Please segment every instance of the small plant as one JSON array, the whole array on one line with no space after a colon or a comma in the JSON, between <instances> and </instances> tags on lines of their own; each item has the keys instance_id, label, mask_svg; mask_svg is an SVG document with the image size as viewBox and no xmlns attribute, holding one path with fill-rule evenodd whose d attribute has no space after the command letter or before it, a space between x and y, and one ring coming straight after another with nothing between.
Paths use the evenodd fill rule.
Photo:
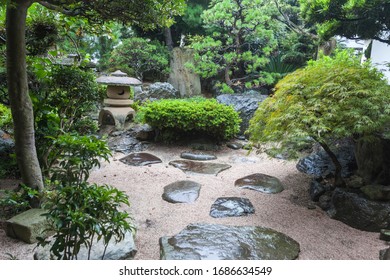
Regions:
<instances>
[{"instance_id":1,"label":"small plant","mask_svg":"<svg viewBox=\"0 0 390 280\"><path fill-rule=\"evenodd\" d=\"M8 219L18 214L31 208L30 203L31 199L36 199L39 195L38 191L34 189L28 187L22 184L17 190L0 190L0 218Z\"/></svg>"},{"instance_id":2,"label":"small plant","mask_svg":"<svg viewBox=\"0 0 390 280\"><path fill-rule=\"evenodd\" d=\"M108 161L111 153L105 142L93 136L81 136L77 134L64 134L52 139L53 145L47 156L47 165L48 169L46 170L52 181L58 181L65 185L76 184L76 185L80 184L88 179L90 170L96 167L100 167L100 161L103 160Z\"/></svg>"},{"instance_id":3,"label":"small plant","mask_svg":"<svg viewBox=\"0 0 390 280\"><path fill-rule=\"evenodd\" d=\"M91 250L95 241L102 241L105 247L102 257L104 259L107 247L110 241L114 238L115 242L119 242L124 239L126 232L133 232L135 229L131 223L131 218L128 213L119 211L118 208L123 205L129 205L128 198L125 193L107 185L100 186L96 184L90 184L83 182L79 184L65 186L57 185L55 189L47 194L47 201L43 206L48 211L46 216L51 226L49 230L55 232L53 239L53 243L44 239L39 240L38 246L51 245L50 251L57 259L68 260L72 260L77 259L81 248L84 246L87 250L87 258L90 259L91 255Z\"/></svg>"},{"instance_id":4,"label":"small plant","mask_svg":"<svg viewBox=\"0 0 390 280\"><path fill-rule=\"evenodd\" d=\"M1 104L0 105L0 130L3 130L8 131L11 127L12 129L12 119L11 110L7 107Z\"/></svg>"},{"instance_id":5,"label":"small plant","mask_svg":"<svg viewBox=\"0 0 390 280\"><path fill-rule=\"evenodd\" d=\"M197 134L206 135L219 140L226 140L232 138L235 134L239 132L239 125L241 120L232 107L220 104L214 99L195 98L189 99L169 99L151 102L140 109L140 112L143 117L143 121L156 128L160 131L163 136L173 139L182 137L191 134Z\"/></svg>"}]
</instances>

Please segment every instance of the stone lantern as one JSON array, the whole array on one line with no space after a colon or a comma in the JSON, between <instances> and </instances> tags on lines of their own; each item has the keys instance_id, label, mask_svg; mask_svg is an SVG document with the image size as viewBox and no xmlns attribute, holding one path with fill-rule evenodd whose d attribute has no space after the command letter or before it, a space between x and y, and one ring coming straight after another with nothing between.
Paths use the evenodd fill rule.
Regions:
<instances>
[{"instance_id":1,"label":"stone lantern","mask_svg":"<svg viewBox=\"0 0 390 280\"><path fill-rule=\"evenodd\" d=\"M125 123L132 120L135 114L135 110L130 107L133 102L134 101L130 99L131 95L131 86L138 86L142 84L142 82L135 78L129 77L124 73L118 70L107 76L101 76L96 79L97 83L107 85L107 98L104 99L104 106L99 115L99 125L114 125L118 129L124 129Z\"/></svg>"}]
</instances>

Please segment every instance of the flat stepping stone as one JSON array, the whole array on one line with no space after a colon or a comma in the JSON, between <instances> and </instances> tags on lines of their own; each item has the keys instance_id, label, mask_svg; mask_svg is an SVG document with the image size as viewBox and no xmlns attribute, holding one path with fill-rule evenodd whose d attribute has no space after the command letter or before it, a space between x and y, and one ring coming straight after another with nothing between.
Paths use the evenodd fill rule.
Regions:
<instances>
[{"instance_id":1,"label":"flat stepping stone","mask_svg":"<svg viewBox=\"0 0 390 280\"><path fill-rule=\"evenodd\" d=\"M194 160L201 161L214 160L218 158L214 155L210 154L206 154L198 152L184 152L182 153L181 153L180 157L184 159Z\"/></svg>"},{"instance_id":2,"label":"flat stepping stone","mask_svg":"<svg viewBox=\"0 0 390 280\"><path fill-rule=\"evenodd\" d=\"M231 217L246 216L255 213L255 210L251 202L247 198L235 197L221 197L216 200L211 206L210 215L215 218Z\"/></svg>"},{"instance_id":3,"label":"flat stepping stone","mask_svg":"<svg viewBox=\"0 0 390 280\"><path fill-rule=\"evenodd\" d=\"M185 180L183 181L178 181L168 185L164 187L164 192L162 196L163 199L168 202L173 203L191 203L195 201L199 196L201 185L198 183L191 181Z\"/></svg>"},{"instance_id":4,"label":"flat stepping stone","mask_svg":"<svg viewBox=\"0 0 390 280\"><path fill-rule=\"evenodd\" d=\"M120 161L126 164L134 166L145 166L147 165L160 163L162 162L161 159L151 154L147 153L133 153L121 159L120 160Z\"/></svg>"},{"instance_id":5,"label":"flat stepping stone","mask_svg":"<svg viewBox=\"0 0 390 280\"><path fill-rule=\"evenodd\" d=\"M231 142L227 144L227 147L232 148L230 149L238 150L242 148L243 146L243 144L235 142Z\"/></svg>"},{"instance_id":6,"label":"flat stepping stone","mask_svg":"<svg viewBox=\"0 0 390 280\"><path fill-rule=\"evenodd\" d=\"M231 226L212 224L190 224L186 228L176 235L171 237L163 237L159 239L160 247L160 258L164 260L292 260L298 257L300 250L300 244L290 237L284 234L269 228L254 226Z\"/></svg>"},{"instance_id":7,"label":"flat stepping stone","mask_svg":"<svg viewBox=\"0 0 390 280\"><path fill-rule=\"evenodd\" d=\"M261 192L263 193L272 194L278 193L284 190L284 188L279 179L275 178L275 177L260 173L256 173L242 178L235 181L235 186L240 188L249 189Z\"/></svg>"},{"instance_id":8,"label":"flat stepping stone","mask_svg":"<svg viewBox=\"0 0 390 280\"><path fill-rule=\"evenodd\" d=\"M231 167L230 165L218 163L203 162L199 162L186 160L175 160L168 163L171 165L182 170L183 172L191 174L191 173L206 174L211 174L216 175L222 171L223 171Z\"/></svg>"}]
</instances>

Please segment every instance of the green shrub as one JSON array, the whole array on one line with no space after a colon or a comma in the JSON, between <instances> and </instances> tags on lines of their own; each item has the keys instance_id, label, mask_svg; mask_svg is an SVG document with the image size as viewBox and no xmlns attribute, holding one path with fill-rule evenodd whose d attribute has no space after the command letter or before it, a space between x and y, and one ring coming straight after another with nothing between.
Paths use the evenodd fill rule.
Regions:
<instances>
[{"instance_id":1,"label":"green shrub","mask_svg":"<svg viewBox=\"0 0 390 280\"><path fill-rule=\"evenodd\" d=\"M16 190L0 190L0 219L8 219L22 212L31 208L29 202L32 198L37 197L39 194L37 190L28 187L24 185L20 185L20 187Z\"/></svg>"},{"instance_id":2,"label":"green shrub","mask_svg":"<svg viewBox=\"0 0 390 280\"><path fill-rule=\"evenodd\" d=\"M124 211L119 211L119 207L124 204L129 205L128 198L125 193L107 185L100 186L95 184L90 184L83 182L77 185L59 186L52 191L47 193L47 202L43 205L47 212L46 216L51 226L48 230L54 230L54 241L51 245L50 251L56 258L65 260L76 259L82 246L85 246L88 250L88 260L95 240L101 240L105 246L102 259L104 259L105 251L110 240L114 238L115 242L119 242L124 239L126 232L135 230L132 224L130 215ZM48 241L40 238L39 245L44 246L51 243Z\"/></svg>"},{"instance_id":3,"label":"green shrub","mask_svg":"<svg viewBox=\"0 0 390 280\"><path fill-rule=\"evenodd\" d=\"M3 130L9 130L13 125L11 111L9 108L1 104L0 105L0 129Z\"/></svg>"},{"instance_id":4,"label":"green shrub","mask_svg":"<svg viewBox=\"0 0 390 280\"><path fill-rule=\"evenodd\" d=\"M336 185L343 184L341 177L341 166L330 147L331 140L349 137L357 138L370 135L382 131L384 126L390 121L390 102L389 87L382 74L368 64L361 65L360 61L347 52L339 52L333 57L323 57L316 61L310 61L307 67L296 71L288 75L277 84L275 94L261 103L250 123L249 131L252 141L263 144L268 142L272 144L273 149L278 152L289 151L298 145L306 141L316 141L323 147L333 161L335 168Z\"/></svg>"},{"instance_id":5,"label":"green shrub","mask_svg":"<svg viewBox=\"0 0 390 280\"><path fill-rule=\"evenodd\" d=\"M143 114L143 121L162 132L163 140L174 140L165 138L179 138L191 134L199 134L221 140L226 140L232 138L239 130L239 125L241 121L237 113L232 107L220 104L214 99L196 98L189 99L167 99L149 103L140 109L140 114Z\"/></svg>"}]
</instances>

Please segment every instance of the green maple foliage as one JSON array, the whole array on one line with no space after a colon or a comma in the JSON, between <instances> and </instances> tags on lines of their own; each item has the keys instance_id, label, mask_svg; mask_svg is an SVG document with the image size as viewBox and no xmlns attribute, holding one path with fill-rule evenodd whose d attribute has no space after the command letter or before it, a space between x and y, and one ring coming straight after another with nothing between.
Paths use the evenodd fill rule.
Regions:
<instances>
[{"instance_id":1,"label":"green maple foliage","mask_svg":"<svg viewBox=\"0 0 390 280\"><path fill-rule=\"evenodd\" d=\"M359 61L347 52L339 52L333 57L323 57L317 61L311 61L307 67L296 71L288 75L277 84L275 94L264 101L259 107L250 123L249 131L251 135L251 140L258 143L271 143L272 150L280 152L288 150L300 143L313 140L319 143L331 157L334 160L329 144L332 139L348 137L356 137L370 135L381 130L390 120L390 88L380 72L374 69L368 64L361 65ZM339 162L335 159L336 170Z\"/></svg>"}]
</instances>

